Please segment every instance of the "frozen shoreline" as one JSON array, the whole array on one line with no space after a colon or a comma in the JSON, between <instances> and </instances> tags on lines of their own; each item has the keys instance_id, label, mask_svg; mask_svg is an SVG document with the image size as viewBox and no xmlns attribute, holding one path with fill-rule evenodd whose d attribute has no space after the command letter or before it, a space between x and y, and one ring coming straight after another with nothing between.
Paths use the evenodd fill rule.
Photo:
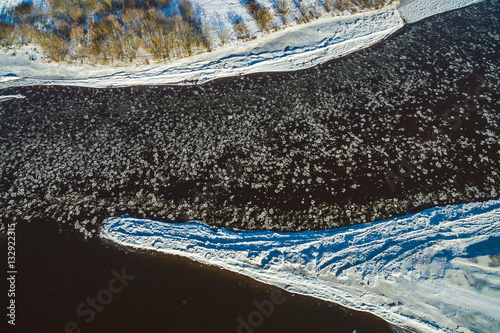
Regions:
<instances>
[{"instance_id":1,"label":"frozen shoreline","mask_svg":"<svg viewBox=\"0 0 500 333\"><path fill-rule=\"evenodd\" d=\"M202 263L213 265L251 277L259 281L280 287L292 292L316 297L359 310L368 311L392 323L427 332L451 332L496 331L500 329L500 269L498 257L489 257L500 253L500 200L434 208L412 215L363 225L324 231L291 233L232 231L224 229L213 229L202 223L173 224L132 218L109 218L101 232L101 237L123 245L183 256Z\"/></svg>"},{"instance_id":2,"label":"frozen shoreline","mask_svg":"<svg viewBox=\"0 0 500 333\"><path fill-rule=\"evenodd\" d=\"M118 67L81 65L58 63L44 63L39 57L34 61L28 60L34 51L37 54L34 46L25 46L18 51L16 56L11 56L12 51L0 50L0 89L11 86L32 85L69 85L93 87L169 84L197 84L220 78L260 72L292 71L309 68L336 58L344 56L375 44L386 38L404 26L406 22L413 23L436 14L452 10L476 3L483 0L403 0L401 4L395 4L377 11L336 17L323 17L310 23L293 26L258 38L254 40L220 48L215 51L177 60L171 62L152 65L134 65Z\"/></svg>"}]
</instances>

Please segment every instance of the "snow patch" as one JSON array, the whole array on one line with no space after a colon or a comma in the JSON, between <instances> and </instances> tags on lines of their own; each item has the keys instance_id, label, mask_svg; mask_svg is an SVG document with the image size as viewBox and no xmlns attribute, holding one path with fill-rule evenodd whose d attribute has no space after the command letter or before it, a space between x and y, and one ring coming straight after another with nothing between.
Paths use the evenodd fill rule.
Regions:
<instances>
[{"instance_id":1,"label":"snow patch","mask_svg":"<svg viewBox=\"0 0 500 333\"><path fill-rule=\"evenodd\" d=\"M427 332L491 332L500 330L500 266L498 256L500 252L500 200L434 208L413 215L362 225L325 231L288 233L261 231L235 231L213 228L199 222L175 224L126 217L108 219L101 232L101 237L123 245L183 256L202 263L215 265L294 292L332 301L357 310L369 311L395 324Z\"/></svg>"}]
</instances>

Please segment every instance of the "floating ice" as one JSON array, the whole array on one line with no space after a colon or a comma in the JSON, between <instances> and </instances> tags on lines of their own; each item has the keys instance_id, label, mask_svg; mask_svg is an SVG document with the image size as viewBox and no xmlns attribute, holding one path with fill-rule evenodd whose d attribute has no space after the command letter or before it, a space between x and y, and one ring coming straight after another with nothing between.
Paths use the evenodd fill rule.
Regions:
<instances>
[{"instance_id":1,"label":"floating ice","mask_svg":"<svg viewBox=\"0 0 500 333\"><path fill-rule=\"evenodd\" d=\"M21 94L16 94L14 95L0 95L0 102L6 101L14 99L21 99L25 98L25 96Z\"/></svg>"},{"instance_id":2,"label":"floating ice","mask_svg":"<svg viewBox=\"0 0 500 333\"><path fill-rule=\"evenodd\" d=\"M393 323L426 332L492 332L500 330L500 267L498 255L500 251L500 200L434 208L416 214L369 224L325 231L291 233L235 231L212 228L200 222L176 224L133 218L109 218L101 232L102 237L123 245L160 251L165 253L183 256L202 263L214 265L249 276L257 280L284 288L288 291L312 296L341 304L351 308L371 312Z\"/></svg>"}]
</instances>

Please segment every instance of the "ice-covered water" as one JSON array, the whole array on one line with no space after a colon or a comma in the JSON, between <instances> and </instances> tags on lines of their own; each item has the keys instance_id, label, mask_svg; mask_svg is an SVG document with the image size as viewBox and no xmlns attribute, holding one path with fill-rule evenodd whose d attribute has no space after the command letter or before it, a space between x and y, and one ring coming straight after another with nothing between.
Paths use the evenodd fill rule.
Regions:
<instances>
[{"instance_id":1,"label":"ice-covered water","mask_svg":"<svg viewBox=\"0 0 500 333\"><path fill-rule=\"evenodd\" d=\"M232 231L210 227L202 223L174 224L135 218L110 218L100 233L102 237L123 245L183 256L202 263L214 265L249 276L257 280L284 288L289 291L313 296L360 310L368 311L396 324L426 332L494 332L500 330L500 268L498 262L500 251L500 200L434 208L416 214L375 223L325 231L291 233Z\"/></svg>"}]
</instances>

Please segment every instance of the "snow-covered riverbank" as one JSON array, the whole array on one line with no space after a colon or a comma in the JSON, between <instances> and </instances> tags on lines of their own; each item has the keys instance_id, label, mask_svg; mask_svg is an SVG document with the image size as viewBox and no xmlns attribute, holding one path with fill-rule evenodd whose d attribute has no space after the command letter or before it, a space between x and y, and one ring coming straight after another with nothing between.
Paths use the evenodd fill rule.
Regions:
<instances>
[{"instance_id":1,"label":"snow-covered riverbank","mask_svg":"<svg viewBox=\"0 0 500 333\"><path fill-rule=\"evenodd\" d=\"M101 237L123 245L183 256L202 263L215 265L294 292L332 301L352 308L371 312L393 323L426 332L494 332L500 329L500 208L500 200L434 208L412 215L369 224L325 231L289 233L232 231L211 228L202 223L173 224L132 218L110 218L101 231Z\"/></svg>"},{"instance_id":2,"label":"snow-covered riverbank","mask_svg":"<svg viewBox=\"0 0 500 333\"><path fill-rule=\"evenodd\" d=\"M26 46L16 51L4 49L0 50L0 88L16 85L51 84L99 87L160 84L186 84L201 83L217 78L261 72L291 71L308 68L351 53L370 46L384 39L404 26L405 22L413 23L436 14L470 5L482 0L405 0L398 4L373 12L331 17L327 15L310 23L297 25L245 42L223 47L211 52L160 64L146 65L133 64L122 67L81 65L63 63L45 62L35 46ZM216 15L217 10L225 6L208 5L212 2L199 2L201 17L204 23L216 24L214 17L223 20L229 20L230 14ZM256 25L251 16L239 14L248 26Z\"/></svg>"}]
</instances>

